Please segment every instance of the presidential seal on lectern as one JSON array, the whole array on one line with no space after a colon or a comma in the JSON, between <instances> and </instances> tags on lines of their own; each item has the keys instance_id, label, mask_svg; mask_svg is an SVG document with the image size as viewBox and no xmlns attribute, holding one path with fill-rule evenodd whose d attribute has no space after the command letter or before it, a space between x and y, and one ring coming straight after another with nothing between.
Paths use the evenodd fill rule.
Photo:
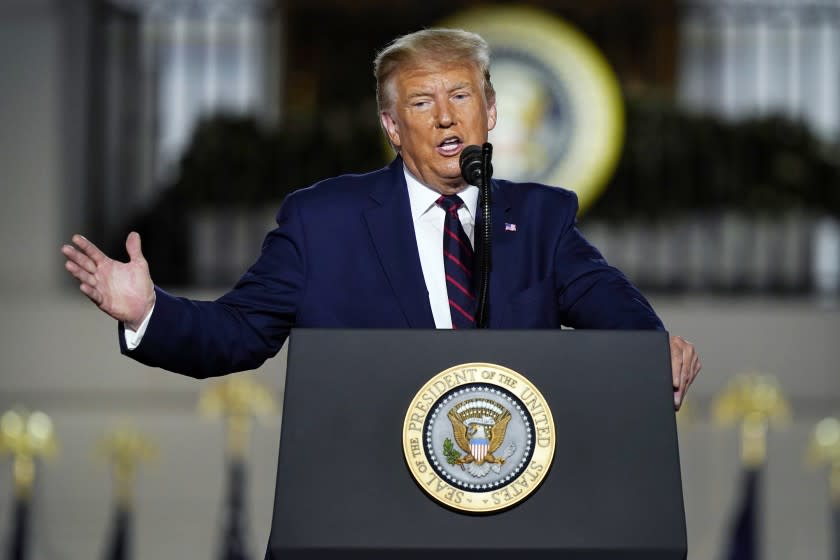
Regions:
<instances>
[{"instance_id":1,"label":"presidential seal on lectern","mask_svg":"<svg viewBox=\"0 0 840 560\"><path fill-rule=\"evenodd\" d=\"M547 475L553 458L555 446L555 427L549 406L537 388L520 373L499 365L486 363L469 363L454 366L437 374L426 383L413 398L406 413L403 430L403 447L408 468L419 486L433 498L442 504L458 511L478 513L496 512L516 505L536 490Z\"/></svg>"}]
</instances>

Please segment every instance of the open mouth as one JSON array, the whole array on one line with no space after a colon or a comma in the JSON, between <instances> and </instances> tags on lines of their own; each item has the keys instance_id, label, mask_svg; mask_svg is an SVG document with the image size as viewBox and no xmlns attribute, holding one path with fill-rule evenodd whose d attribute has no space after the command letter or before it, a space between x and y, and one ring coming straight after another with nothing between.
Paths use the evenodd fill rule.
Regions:
<instances>
[{"instance_id":1,"label":"open mouth","mask_svg":"<svg viewBox=\"0 0 840 560\"><path fill-rule=\"evenodd\" d=\"M445 156L453 156L459 154L463 146L463 142L458 136L451 136L444 139L437 147L438 153Z\"/></svg>"}]
</instances>

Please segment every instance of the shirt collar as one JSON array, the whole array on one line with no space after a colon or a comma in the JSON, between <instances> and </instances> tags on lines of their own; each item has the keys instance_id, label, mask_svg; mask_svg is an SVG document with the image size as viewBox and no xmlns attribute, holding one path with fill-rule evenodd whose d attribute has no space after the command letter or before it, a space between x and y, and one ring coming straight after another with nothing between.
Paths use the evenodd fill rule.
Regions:
<instances>
[{"instance_id":1,"label":"shirt collar","mask_svg":"<svg viewBox=\"0 0 840 560\"><path fill-rule=\"evenodd\" d=\"M410 173L408 169L404 166L404 173L408 191L412 217L413 221L417 220L436 204L437 199L441 196L439 192L427 186L422 183ZM469 184L466 188L457 194L462 200L471 217L475 218L479 189Z\"/></svg>"}]
</instances>

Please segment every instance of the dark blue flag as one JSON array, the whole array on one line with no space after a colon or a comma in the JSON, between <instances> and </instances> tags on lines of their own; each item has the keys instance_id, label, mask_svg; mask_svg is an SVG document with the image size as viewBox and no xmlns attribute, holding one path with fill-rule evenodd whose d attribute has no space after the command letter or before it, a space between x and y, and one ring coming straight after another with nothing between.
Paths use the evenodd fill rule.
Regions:
<instances>
[{"instance_id":1,"label":"dark blue flag","mask_svg":"<svg viewBox=\"0 0 840 560\"><path fill-rule=\"evenodd\" d=\"M13 507L12 524L9 533L7 556L8 560L25 560L28 558L27 545L28 545L29 517L30 509L29 504L29 500L23 497L16 497Z\"/></svg>"},{"instance_id":2,"label":"dark blue flag","mask_svg":"<svg viewBox=\"0 0 840 560\"><path fill-rule=\"evenodd\" d=\"M251 556L247 542L247 536L248 530L246 506L247 477L245 462L240 459L231 459L228 465L228 484L226 501L222 516L223 528L221 550L218 560L250 560Z\"/></svg>"},{"instance_id":3,"label":"dark blue flag","mask_svg":"<svg viewBox=\"0 0 840 560\"><path fill-rule=\"evenodd\" d=\"M111 529L110 534L103 557L106 560L129 560L131 557L131 528L132 512L127 506L121 505L116 505L111 524Z\"/></svg>"},{"instance_id":4,"label":"dark blue flag","mask_svg":"<svg viewBox=\"0 0 840 560\"><path fill-rule=\"evenodd\" d=\"M833 556L834 560L840 560L840 503L835 503L832 509L833 525L832 538L833 536Z\"/></svg>"},{"instance_id":5,"label":"dark blue flag","mask_svg":"<svg viewBox=\"0 0 840 560\"><path fill-rule=\"evenodd\" d=\"M760 479L760 469L744 469L742 475L740 503L732 521L730 532L729 547L724 557L727 560L760 560L760 505L759 501Z\"/></svg>"}]
</instances>

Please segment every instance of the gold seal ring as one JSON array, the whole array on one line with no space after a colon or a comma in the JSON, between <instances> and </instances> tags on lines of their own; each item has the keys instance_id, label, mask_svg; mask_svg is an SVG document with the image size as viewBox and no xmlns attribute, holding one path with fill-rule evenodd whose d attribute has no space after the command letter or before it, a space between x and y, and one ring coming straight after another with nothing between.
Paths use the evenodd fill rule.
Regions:
<instances>
[{"instance_id":1,"label":"gold seal ring","mask_svg":"<svg viewBox=\"0 0 840 560\"><path fill-rule=\"evenodd\" d=\"M549 472L555 449L555 426L548 403L536 387L524 375L503 366L487 363L466 363L449 368L432 377L414 396L406 413L403 429L403 446L406 463L419 487L441 504L459 511L478 513L496 512L514 506L536 491Z\"/></svg>"}]
</instances>

